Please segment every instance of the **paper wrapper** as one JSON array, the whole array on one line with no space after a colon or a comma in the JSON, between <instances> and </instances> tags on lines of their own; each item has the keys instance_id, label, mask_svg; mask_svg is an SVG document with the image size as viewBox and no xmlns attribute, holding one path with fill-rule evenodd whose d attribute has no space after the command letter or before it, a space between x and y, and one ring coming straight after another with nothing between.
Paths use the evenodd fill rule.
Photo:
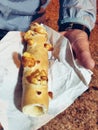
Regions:
<instances>
[{"instance_id":1,"label":"paper wrapper","mask_svg":"<svg viewBox=\"0 0 98 130\"><path fill-rule=\"evenodd\" d=\"M62 112L72 104L78 96L80 96L84 91L88 89L88 85L91 79L92 72L91 71L86 69L79 65L77 60L75 59L74 59L70 44L68 40L52 29L44 25L46 27L49 37L49 42L54 45L54 49L53 53L49 52L49 59L50 65L49 72L48 77L49 75L49 83L48 81L49 91L53 91L53 99L50 101L48 113L43 116L39 117L31 117L24 114L20 111L21 99L22 92L21 79L22 76L21 71L22 73L21 66L19 69L19 59L21 56L23 52L24 46L22 43L20 32L9 32L0 42L0 121L4 128L4 130L35 130L39 128L46 123Z\"/></svg>"}]
</instances>

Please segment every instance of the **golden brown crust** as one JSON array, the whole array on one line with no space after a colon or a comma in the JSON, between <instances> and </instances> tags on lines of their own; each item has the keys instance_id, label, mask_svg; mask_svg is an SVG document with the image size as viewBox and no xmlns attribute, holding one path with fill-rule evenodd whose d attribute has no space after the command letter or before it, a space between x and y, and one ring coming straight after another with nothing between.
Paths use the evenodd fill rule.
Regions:
<instances>
[{"instance_id":1,"label":"golden brown crust","mask_svg":"<svg viewBox=\"0 0 98 130\"><path fill-rule=\"evenodd\" d=\"M22 57L23 71L23 75L22 84L23 88L22 101L22 111L26 114L30 115L31 116L39 116L44 114L48 111L49 101L49 96L50 96L48 92L48 55L48 50L52 50L52 46L47 44L47 41L48 35L44 27L43 26L38 24L39 23L34 23L34 24L30 26L30 28L24 35L24 39L27 43L27 47L25 52L24 52Z\"/></svg>"}]
</instances>

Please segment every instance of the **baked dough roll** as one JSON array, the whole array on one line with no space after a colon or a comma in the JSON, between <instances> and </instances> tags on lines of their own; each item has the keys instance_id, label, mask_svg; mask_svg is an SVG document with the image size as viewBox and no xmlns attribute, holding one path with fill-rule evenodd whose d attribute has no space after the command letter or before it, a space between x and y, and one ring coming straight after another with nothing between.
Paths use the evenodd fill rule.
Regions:
<instances>
[{"instance_id":1,"label":"baked dough roll","mask_svg":"<svg viewBox=\"0 0 98 130\"><path fill-rule=\"evenodd\" d=\"M26 41L27 45L26 49L23 54L22 59L23 71L22 84L23 88L22 99L22 109L23 113L24 113L31 116L39 116L44 114L47 113L49 105L49 101L48 86L48 67L49 69L48 60L48 51L51 50L52 50L52 45L47 43L48 37L48 35L43 25L39 25L38 23L33 23L30 28L24 35L24 40Z\"/></svg>"}]
</instances>

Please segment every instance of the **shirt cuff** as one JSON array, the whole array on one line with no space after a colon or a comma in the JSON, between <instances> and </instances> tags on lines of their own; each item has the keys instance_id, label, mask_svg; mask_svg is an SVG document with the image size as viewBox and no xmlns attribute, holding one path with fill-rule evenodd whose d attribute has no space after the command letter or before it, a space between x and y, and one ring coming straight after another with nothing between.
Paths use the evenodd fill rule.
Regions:
<instances>
[{"instance_id":1,"label":"shirt cuff","mask_svg":"<svg viewBox=\"0 0 98 130\"><path fill-rule=\"evenodd\" d=\"M77 18L66 18L60 21L59 20L59 24L58 22L59 26L66 23L71 22L83 25L87 27L90 31L94 28L95 25L91 22L90 22L89 18L86 17L86 21L85 19Z\"/></svg>"}]
</instances>

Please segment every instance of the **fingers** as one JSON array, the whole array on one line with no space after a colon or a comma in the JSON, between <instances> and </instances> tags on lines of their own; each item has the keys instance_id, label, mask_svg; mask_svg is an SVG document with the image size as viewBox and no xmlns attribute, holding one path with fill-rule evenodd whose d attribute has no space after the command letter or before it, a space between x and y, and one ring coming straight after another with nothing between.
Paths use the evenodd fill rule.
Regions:
<instances>
[{"instance_id":1,"label":"fingers","mask_svg":"<svg viewBox=\"0 0 98 130\"><path fill-rule=\"evenodd\" d=\"M3 130L3 128L0 122L0 130Z\"/></svg>"},{"instance_id":2,"label":"fingers","mask_svg":"<svg viewBox=\"0 0 98 130\"><path fill-rule=\"evenodd\" d=\"M72 47L76 55L76 57L81 65L88 69L92 70L94 68L95 64L94 60L92 58L89 48L89 42L87 38L86 40L84 36L83 38L77 39L73 44L72 42Z\"/></svg>"},{"instance_id":3,"label":"fingers","mask_svg":"<svg viewBox=\"0 0 98 130\"><path fill-rule=\"evenodd\" d=\"M95 64L94 60L92 59L91 54L89 48L89 43L87 34L83 31L79 30L69 30L71 31L66 31L61 33L61 35L63 35L68 38L72 46L72 48L75 53L76 57L81 65L88 69L92 70L94 68Z\"/></svg>"},{"instance_id":4,"label":"fingers","mask_svg":"<svg viewBox=\"0 0 98 130\"><path fill-rule=\"evenodd\" d=\"M79 54L78 53L76 54L79 61L81 65L82 65L86 68L92 70L94 68L95 64L94 60L92 58L90 52L85 50L86 51L84 51Z\"/></svg>"}]
</instances>

